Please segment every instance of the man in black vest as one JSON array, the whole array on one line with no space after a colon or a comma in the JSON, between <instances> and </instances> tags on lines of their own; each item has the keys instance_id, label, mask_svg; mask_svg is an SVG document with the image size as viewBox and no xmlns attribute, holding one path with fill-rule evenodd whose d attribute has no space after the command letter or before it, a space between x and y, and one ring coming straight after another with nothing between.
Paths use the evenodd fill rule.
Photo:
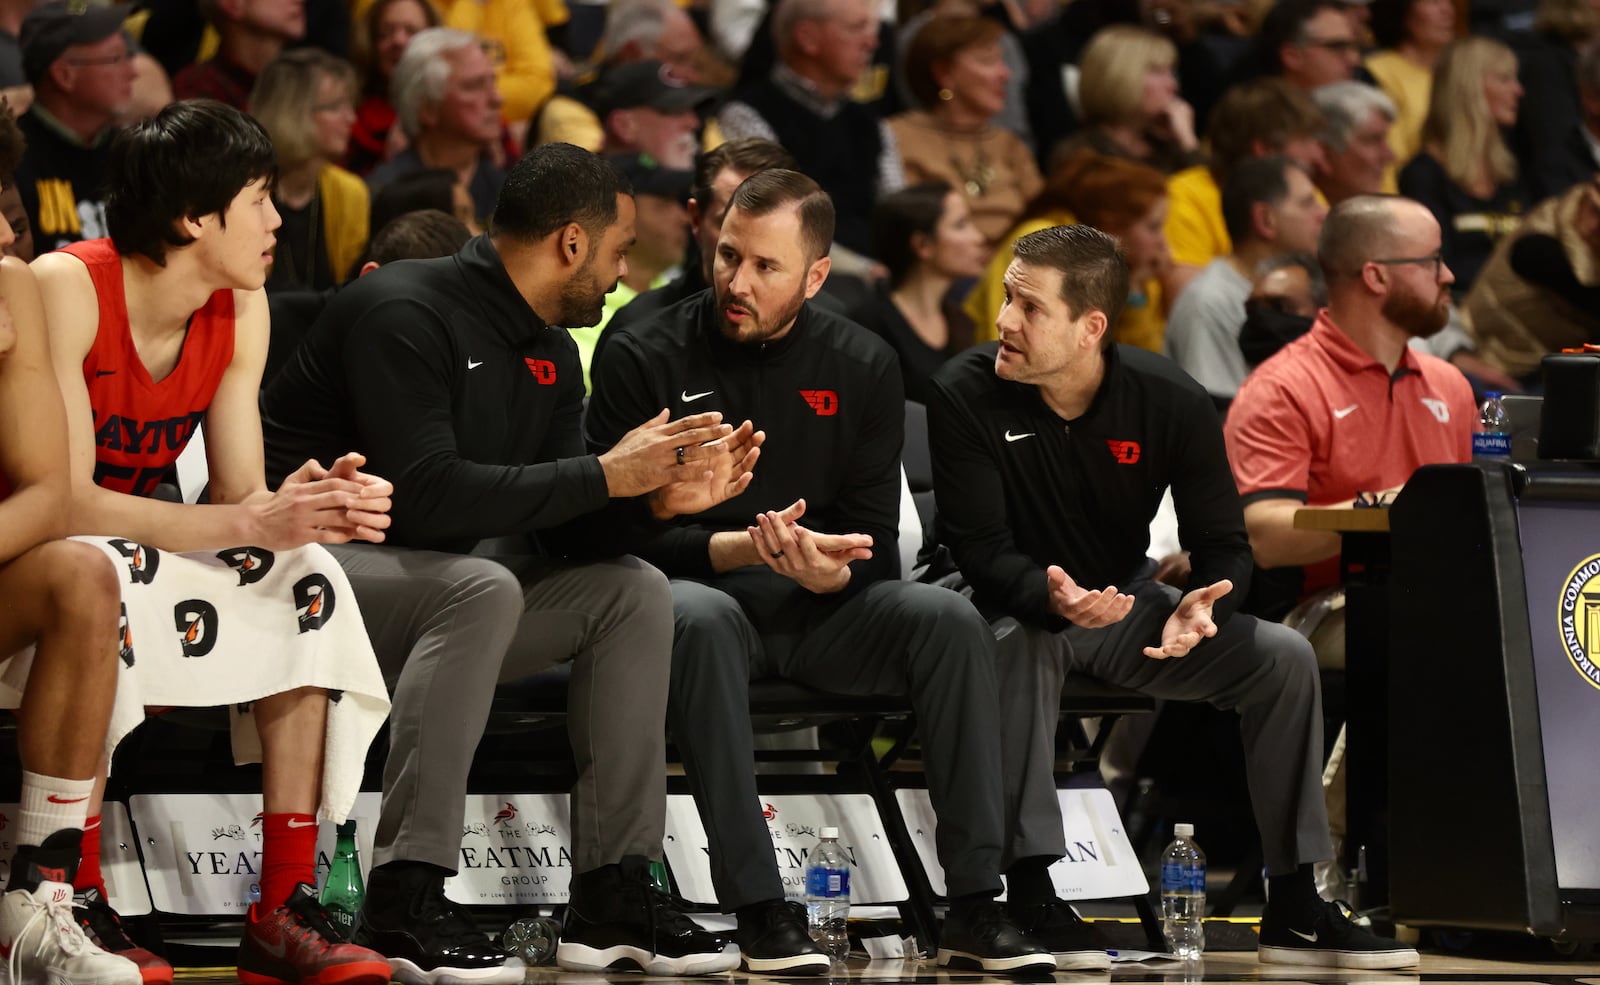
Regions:
<instances>
[{"instance_id":1,"label":"man in black vest","mask_svg":"<svg viewBox=\"0 0 1600 985\"><path fill-rule=\"evenodd\" d=\"M836 244L863 256L869 248L866 219L879 195L902 188L905 179L897 147L887 128L868 108L850 99L851 90L870 62L879 37L876 7L868 0L781 0L772 19L780 60L767 79L737 92L717 117L725 138L762 137L776 141L797 156L801 171L814 179L832 197L837 213Z\"/></svg>"}]
</instances>

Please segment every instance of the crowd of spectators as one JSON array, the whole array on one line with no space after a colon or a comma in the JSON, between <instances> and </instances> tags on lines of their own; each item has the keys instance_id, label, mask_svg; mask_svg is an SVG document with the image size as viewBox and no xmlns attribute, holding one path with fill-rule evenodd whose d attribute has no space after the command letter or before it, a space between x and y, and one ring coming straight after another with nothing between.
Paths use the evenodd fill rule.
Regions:
<instances>
[{"instance_id":1,"label":"crowd of spectators","mask_svg":"<svg viewBox=\"0 0 1600 985\"><path fill-rule=\"evenodd\" d=\"M1089 221L1064 204L1063 188L1116 185L1094 173L1127 158L1167 175L1166 260L1142 264L1120 339L1163 352L1166 326L1191 278L1233 249L1221 201L1230 171L1244 158L1281 153L1305 165L1326 207L1357 194L1398 191L1427 205L1442 224L1456 303L1463 305L1480 269L1528 211L1590 177L1600 153L1600 56L1591 50L1600 17L1585 0L1524 0L1519 12L1476 10L1451 0L1293 0L1220 8L1194 3L909 3L877 10L863 0L710 1L630 0L565 9L559 0L506 0L492 4L422 0L208 0L193 11L167 1L144 10L49 3L10 12L0 78L29 142L15 182L39 251L104 233L96 186L106 144L118 126L157 110L165 98L213 97L259 116L279 146L282 175L274 200L285 223L269 290L322 289L348 280L376 226L362 207L353 174L376 196L395 179L423 171L450 172L473 203L469 227L485 226L509 163L532 146L559 141L685 173L719 141L757 136L781 143L835 200L840 214L832 258L846 308L891 279L870 224L875 203L909 185L941 182L961 194L991 258L1044 219ZM947 300L974 315L976 340L993 335L994 289L965 274L952 280ZM1481 368L1474 321L1453 319L1462 365Z\"/></svg>"}]
</instances>

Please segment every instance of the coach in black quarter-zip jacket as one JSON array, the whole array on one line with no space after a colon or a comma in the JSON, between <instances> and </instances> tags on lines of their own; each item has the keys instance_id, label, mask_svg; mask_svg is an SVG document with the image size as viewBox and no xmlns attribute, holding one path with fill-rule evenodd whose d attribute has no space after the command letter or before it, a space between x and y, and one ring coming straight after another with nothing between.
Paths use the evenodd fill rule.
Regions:
<instances>
[{"instance_id":1,"label":"coach in black quarter-zip jacket","mask_svg":"<svg viewBox=\"0 0 1600 985\"><path fill-rule=\"evenodd\" d=\"M570 729L579 772L571 800L574 863L570 906L556 960L564 969L597 971L628 964L671 976L731 970L739 959L721 939L702 932L649 884L649 861L660 857L665 812L664 721L671 639L670 592L660 572L630 556L579 563L563 560L558 528L619 498L637 496L687 475L698 481L730 444L700 447L732 430L703 415L669 423L652 410L602 453L586 455L579 427L583 388L575 344L562 326L598 322L605 293L626 270L624 255L633 238L634 206L627 182L600 159L571 145L552 144L534 150L512 168L500 195L493 235L474 239L452 258L391 263L339 291L262 399L272 473L354 433L372 439L371 460L395 475L398 517L382 545L332 547L349 578L381 663L394 688L389 751L369 889L354 935L389 958L396 979L410 985L453 979L488 985L522 982L522 971L443 895L443 880L458 867L467 776L498 681L522 678L571 659ZM479 542L518 536L525 546L505 563L469 554Z\"/></svg>"},{"instance_id":2,"label":"coach in black quarter-zip jacket","mask_svg":"<svg viewBox=\"0 0 1600 985\"><path fill-rule=\"evenodd\" d=\"M1127 295L1127 268L1114 239L1087 226L1057 226L1019 239L1005 277L1006 301L997 322L1001 341L953 359L933 377L929 416L939 531L986 613L996 620L1007 802L1019 804L1017 827L1008 832L1008 905L1036 914L1062 910L1045 869L1066 851L1051 768L1061 683L1071 669L1161 698L1204 701L1239 712L1251 794L1271 884L1258 947L1263 962L1376 969L1414 966L1417 952L1372 934L1317 896L1311 865L1333 856L1321 785L1322 714L1316 661L1310 643L1291 629L1232 612L1252 567L1242 508L1228 465L1221 428L1205 389L1164 358L1109 342L1108 330ZM1145 560L1149 524L1170 485L1192 572L1188 595L1150 579L1155 565Z\"/></svg>"},{"instance_id":3,"label":"coach in black quarter-zip jacket","mask_svg":"<svg viewBox=\"0 0 1600 985\"><path fill-rule=\"evenodd\" d=\"M779 676L839 694L908 694L920 720L930 791L939 818L938 849L953 901L938 949L940 964L961 961L1000 973L1053 971L1056 959L1009 924L998 904L1002 807L992 634L979 613L956 592L900 581L896 552L904 410L899 369L889 348L866 330L813 307L810 300L827 276L834 206L814 181L792 170L768 169L746 179L733 195L718 241L710 289L614 336L592 367L593 394L584 426L591 448L606 447L645 408L721 409L730 421L753 419L766 435L752 483L742 494L716 505L707 497L654 494L644 504L661 521L639 533L630 548L671 576L676 627L668 718L711 842L712 874L722 909L738 915L737 940L749 971L789 974L825 974L830 961L807 936L804 910L785 897L755 785L747 686L752 678Z\"/></svg>"}]
</instances>

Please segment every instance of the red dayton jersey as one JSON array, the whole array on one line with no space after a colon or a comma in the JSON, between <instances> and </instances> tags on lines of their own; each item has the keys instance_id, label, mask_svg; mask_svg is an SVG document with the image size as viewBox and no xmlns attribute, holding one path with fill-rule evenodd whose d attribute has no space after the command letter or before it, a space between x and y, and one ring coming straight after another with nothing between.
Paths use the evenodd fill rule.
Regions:
<instances>
[{"instance_id":1,"label":"red dayton jersey","mask_svg":"<svg viewBox=\"0 0 1600 985\"><path fill-rule=\"evenodd\" d=\"M88 268L97 296L99 313L98 332L82 366L95 428L96 463L94 481L106 489L143 496L150 494L172 466L202 420L234 352L234 307L232 290L217 291L192 317L177 366L162 381L153 380L137 353L130 331L120 259L109 238L68 245L63 251L79 258Z\"/></svg>"}]
</instances>

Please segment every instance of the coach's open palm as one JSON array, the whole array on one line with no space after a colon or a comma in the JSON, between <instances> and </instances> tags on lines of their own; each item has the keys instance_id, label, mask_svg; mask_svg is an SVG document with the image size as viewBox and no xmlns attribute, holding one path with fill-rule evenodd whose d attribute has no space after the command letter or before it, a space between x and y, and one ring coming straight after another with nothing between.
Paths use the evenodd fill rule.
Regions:
<instances>
[{"instance_id":1,"label":"coach's open palm","mask_svg":"<svg viewBox=\"0 0 1600 985\"><path fill-rule=\"evenodd\" d=\"M1193 591L1184 596L1163 627L1160 647L1146 647L1143 652L1148 658L1161 659L1184 656L1204 639L1216 635L1217 627L1212 617L1214 602L1229 593L1233 587L1230 580L1224 579L1210 585Z\"/></svg>"}]
</instances>

